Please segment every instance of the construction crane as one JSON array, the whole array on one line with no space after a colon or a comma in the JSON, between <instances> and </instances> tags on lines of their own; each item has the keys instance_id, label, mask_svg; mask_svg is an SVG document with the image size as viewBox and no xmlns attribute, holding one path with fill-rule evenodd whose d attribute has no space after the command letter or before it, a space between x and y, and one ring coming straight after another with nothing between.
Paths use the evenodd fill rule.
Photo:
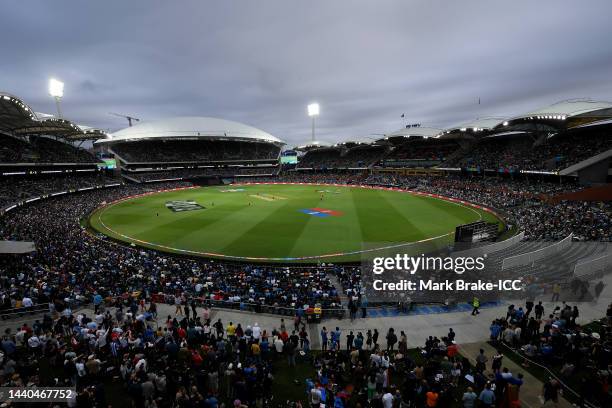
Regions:
<instances>
[{"instance_id":1,"label":"construction crane","mask_svg":"<svg viewBox=\"0 0 612 408\"><path fill-rule=\"evenodd\" d=\"M132 121L136 121L136 122L140 121L140 119L135 117L121 114L110 112L109 113L109 114L115 116L122 117L128 120L128 124L130 128L132 125Z\"/></svg>"}]
</instances>

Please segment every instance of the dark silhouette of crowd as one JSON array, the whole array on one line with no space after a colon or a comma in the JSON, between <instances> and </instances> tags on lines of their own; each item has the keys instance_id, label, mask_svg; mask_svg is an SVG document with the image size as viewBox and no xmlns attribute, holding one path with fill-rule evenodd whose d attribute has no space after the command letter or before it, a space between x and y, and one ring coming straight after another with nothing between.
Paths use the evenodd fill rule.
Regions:
<instances>
[{"instance_id":1,"label":"dark silhouette of crowd","mask_svg":"<svg viewBox=\"0 0 612 408\"><path fill-rule=\"evenodd\" d=\"M612 133L608 130L598 132L571 132L535 140L531 135L524 135L505 137L488 137L476 142L462 154L454 157L443 163L441 167L469 167L492 170L504 169L510 171L526 170L557 171L608 150L612 148Z\"/></svg>"},{"instance_id":2,"label":"dark silhouette of crowd","mask_svg":"<svg viewBox=\"0 0 612 408\"><path fill-rule=\"evenodd\" d=\"M0 135L0 162L5 163L95 163L99 161L89 151L75 146L66 141L40 136L32 136L27 140L5 135Z\"/></svg>"},{"instance_id":3,"label":"dark silhouette of crowd","mask_svg":"<svg viewBox=\"0 0 612 408\"><path fill-rule=\"evenodd\" d=\"M142 182L172 179L191 179L201 177L205 177L218 176L223 177L246 176L272 176L278 173L278 166L250 166L246 167L217 167L195 168L174 169L170 170L148 171L137 171L125 173L130 177Z\"/></svg>"},{"instance_id":4,"label":"dark silhouette of crowd","mask_svg":"<svg viewBox=\"0 0 612 408\"><path fill-rule=\"evenodd\" d=\"M128 162L135 163L157 162L161 163L178 162L209 162L230 160L242 162L248 160L274 160L279 156L280 148L270 143L208 140L166 140L162 141L150 140L148 141L126 142L113 145L112 149L115 153Z\"/></svg>"},{"instance_id":5,"label":"dark silhouette of crowd","mask_svg":"<svg viewBox=\"0 0 612 408\"><path fill-rule=\"evenodd\" d=\"M54 193L59 192L108 184L117 183L119 180L107 177L103 172L92 171L80 173L82 175L67 175L75 173L66 173L60 176L56 175L52 176L38 175L40 176L12 176L0 178L0 210L8 206L34 197L38 197Z\"/></svg>"}]
</instances>

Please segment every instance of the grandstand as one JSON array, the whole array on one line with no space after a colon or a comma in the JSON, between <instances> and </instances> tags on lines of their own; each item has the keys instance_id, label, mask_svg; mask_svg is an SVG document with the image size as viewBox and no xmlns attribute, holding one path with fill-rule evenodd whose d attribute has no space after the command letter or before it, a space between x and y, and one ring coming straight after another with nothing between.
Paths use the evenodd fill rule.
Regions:
<instances>
[{"instance_id":1,"label":"grandstand","mask_svg":"<svg viewBox=\"0 0 612 408\"><path fill-rule=\"evenodd\" d=\"M413 317L424 313L455 315L472 307L451 293L442 293L436 300L414 297L407 313L402 303L365 300L361 265L355 262L289 263L270 264L254 260L239 263L137 248L92 230L87 220L98 207L168 190L175 194L206 184L243 183L234 193L250 183L307 183L394 188L485 207L498 213L507 225L494 242L478 243L469 248L449 245L440 252L456 257L486 253L486 269L479 279L520 279L526 291L502 296L504 302L520 303L527 297L553 297L559 283L565 301L596 300L595 280L607 277L612 256L612 209L605 199L608 190L610 137L609 105L574 102L510 119L484 118L449 128L409 127L376 139L356 139L334 144L315 141L295 149L302 153L296 166L280 168L282 141L263 131L238 123L214 118L182 117L142 123L108 135L34 113L18 98L0 99L1 121L0 239L15 245L1 245L0 261L2 298L0 312L6 319L20 319L24 313L50 312L31 334L23 334L30 341L44 324L48 332L62 330L64 320L99 340L103 337L91 325L129 328L161 345L158 351L166 358L179 343L191 353L204 343L213 348L226 347L221 332L239 347L245 363L255 357L254 321L276 315L296 320L298 347L285 329L260 333L261 342L272 340L274 353L292 355L298 348L307 356L310 349L327 347L328 340L317 340L326 321L341 327L347 316L354 320L357 307L363 307L366 327L378 327L376 316ZM208 317L201 321L197 308L247 320L237 333ZM502 314L505 306L496 292L475 292L484 305ZM453 347L452 339L440 341L428 340L423 349L436 354ZM81 141L104 136L95 142L96 156L78 146ZM71 336L73 347L87 349L87 339L75 331ZM289 239L292 227L279 222L273 229ZM115 158L118 169L105 169L98 157ZM175 236L190 235L186 222L171 230ZM86 310L95 317L76 320L72 310ZM312 196L319 202L332 188L323 187ZM92 346L94 358L108 354L105 347ZM178 313L179 307L199 315L191 320ZM113 330L113 345L125 340L124 334ZM115 317L102 316L100 308L114 309ZM177 315L164 323L161 313ZM508 318L501 325L524 324ZM141 348L130 340L130 354ZM168 335L154 331L154 327L166 327ZM262 353L260 361L272 361L271 355ZM329 346L338 348L339 339L329 341ZM147 346L145 353L152 357L155 352ZM139 217L155 216L143 210ZM85 364L75 356L74 365ZM9 332L7 339L19 337Z\"/></svg>"},{"instance_id":2,"label":"grandstand","mask_svg":"<svg viewBox=\"0 0 612 408\"><path fill-rule=\"evenodd\" d=\"M319 169L341 169L356 168L367 169L384 168L389 169L426 168L452 172L461 171L474 174L530 174L574 177L584 184L605 183L612 172L610 157L612 153L612 103L577 99L560 102L544 108L506 119L501 117L481 118L444 129L428 127L412 126L390 133L375 141L361 142L359 154L355 148L345 144L308 146L296 170Z\"/></svg>"},{"instance_id":3,"label":"grandstand","mask_svg":"<svg viewBox=\"0 0 612 408\"><path fill-rule=\"evenodd\" d=\"M419 127L408 127L389 134L376 142L391 145L391 151L376 164L382 167L399 168L427 168L437 166L442 162L450 155L456 152L459 148L458 144L452 140L441 142L436 138L442 133L442 129L417 126Z\"/></svg>"},{"instance_id":4,"label":"grandstand","mask_svg":"<svg viewBox=\"0 0 612 408\"><path fill-rule=\"evenodd\" d=\"M7 169L13 168L21 170L36 167L43 168L45 164L59 164L76 166L82 168L84 164L95 164L98 160L89 152L76 146L74 142L81 142L85 140L96 140L106 136L104 132L84 126L80 126L64 119L58 119L50 115L36 113L23 101L16 97L9 94L0 92L0 164Z\"/></svg>"},{"instance_id":5,"label":"grandstand","mask_svg":"<svg viewBox=\"0 0 612 408\"><path fill-rule=\"evenodd\" d=\"M113 134L110 138L98 141L96 145L100 148L106 149L116 157L124 174L136 181L149 181L153 180L216 177L266 176L276 174L278 170L281 148L284 144L281 140L261 130L239 123L215 118L197 117L177 117L163 120L143 123L122 130Z\"/></svg>"}]
</instances>

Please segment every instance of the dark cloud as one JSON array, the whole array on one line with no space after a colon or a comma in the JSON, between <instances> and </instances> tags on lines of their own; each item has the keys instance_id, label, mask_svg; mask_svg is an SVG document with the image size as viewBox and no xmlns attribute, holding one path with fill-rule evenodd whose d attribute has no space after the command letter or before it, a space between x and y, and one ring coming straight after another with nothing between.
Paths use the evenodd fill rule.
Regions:
<instances>
[{"instance_id":1,"label":"dark cloud","mask_svg":"<svg viewBox=\"0 0 612 408\"><path fill-rule=\"evenodd\" d=\"M316 128L319 138L333 141L392 131L402 126L400 115L405 113L409 121L443 127L479 117L513 115L564 99L578 97L612 100L612 49L609 45L612 29L608 21L612 6L609 0L589 1L588 5L573 1L516 1L503 3L487 1L370 1L352 0L295 2L282 0L204 2L125 1L88 2L61 0L4 3L0 19L2 41L1 88L22 97L37 111L54 112L53 101L46 95L47 79L53 75L67 83L62 110L75 121L113 130L125 124L107 112L123 112L148 120L177 115L199 115L216 116L252 124L295 144L310 138L310 122L305 113L307 103L317 100L323 108Z\"/></svg>"}]
</instances>

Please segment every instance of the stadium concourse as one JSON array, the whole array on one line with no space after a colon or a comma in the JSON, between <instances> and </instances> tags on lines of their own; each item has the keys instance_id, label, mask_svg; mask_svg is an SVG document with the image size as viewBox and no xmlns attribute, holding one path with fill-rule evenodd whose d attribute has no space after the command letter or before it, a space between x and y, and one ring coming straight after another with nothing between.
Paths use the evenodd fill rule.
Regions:
<instances>
[{"instance_id":1,"label":"stadium concourse","mask_svg":"<svg viewBox=\"0 0 612 408\"><path fill-rule=\"evenodd\" d=\"M446 129L414 126L391 133L379 140L310 145L294 168L279 166L283 142L265 132L240 123L211 118L189 117L142 123L109 136L63 120L36 115L21 99L2 93L0 100L0 138L2 157L0 240L32 243L36 252L0 255L3 328L1 385L71 385L79 391L74 406L174 406L284 406L302 403L343 406L473 406L475 398L501 406L539 405L539 395L552 405L562 388L571 401L609 407L610 321L610 268L596 269L609 260L612 223L609 190L612 104L588 101L568 101L514 117L485 119ZM470 305L419 305L366 303L359 264L268 265L179 256L119 243L88 230L87 217L102 204L141 194L182 187L251 181L375 185L435 194L489 207L501 213L510 228L505 233L523 239L491 252L488 262L510 277L519 278L537 290L497 303L483 304L478 317ZM535 251L545 256L504 269L504 260L532 256ZM82 141L98 137L92 152L78 146ZM321 308L324 321L318 322L305 312ZM105 165L109 157L119 168Z\"/></svg>"}]
</instances>

